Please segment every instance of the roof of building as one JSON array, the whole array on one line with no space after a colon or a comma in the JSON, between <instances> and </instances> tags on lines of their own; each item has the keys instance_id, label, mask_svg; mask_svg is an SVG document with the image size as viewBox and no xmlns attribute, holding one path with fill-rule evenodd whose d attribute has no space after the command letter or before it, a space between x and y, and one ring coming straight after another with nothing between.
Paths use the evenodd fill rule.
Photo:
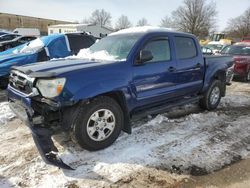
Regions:
<instances>
[{"instance_id":1,"label":"roof of building","mask_svg":"<svg viewBox=\"0 0 250 188\"><path fill-rule=\"evenodd\" d=\"M64 27L71 28L82 27L95 26L99 26L97 25L99 24L93 23L83 23L79 24L80 23L76 24L65 24L51 25L47 27L52 28L66 28ZM100 27L107 29L107 30L114 31L114 29L110 28L111 27L99 25Z\"/></svg>"}]
</instances>

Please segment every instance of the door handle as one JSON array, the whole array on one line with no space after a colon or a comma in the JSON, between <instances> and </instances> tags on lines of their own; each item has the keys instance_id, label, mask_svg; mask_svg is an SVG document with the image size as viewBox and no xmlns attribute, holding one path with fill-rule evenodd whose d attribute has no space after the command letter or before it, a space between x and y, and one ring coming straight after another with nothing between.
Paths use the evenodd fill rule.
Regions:
<instances>
[{"instance_id":1,"label":"door handle","mask_svg":"<svg viewBox=\"0 0 250 188\"><path fill-rule=\"evenodd\" d=\"M171 66L171 67L168 68L168 71L171 72L175 72L176 70L176 68L175 68Z\"/></svg>"}]
</instances>

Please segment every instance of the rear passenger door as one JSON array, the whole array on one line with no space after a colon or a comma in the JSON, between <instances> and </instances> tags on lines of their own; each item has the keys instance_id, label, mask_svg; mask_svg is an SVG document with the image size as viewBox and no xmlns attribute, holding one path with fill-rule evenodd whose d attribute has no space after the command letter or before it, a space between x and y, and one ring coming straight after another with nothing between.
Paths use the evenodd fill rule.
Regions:
<instances>
[{"instance_id":1,"label":"rear passenger door","mask_svg":"<svg viewBox=\"0 0 250 188\"><path fill-rule=\"evenodd\" d=\"M176 86L176 90L179 96L183 96L195 94L199 92L202 88L203 84L204 70L204 62L203 58L199 52L195 41L192 37L176 36L174 37L176 60L177 64L176 73L177 79Z\"/></svg>"}]
</instances>

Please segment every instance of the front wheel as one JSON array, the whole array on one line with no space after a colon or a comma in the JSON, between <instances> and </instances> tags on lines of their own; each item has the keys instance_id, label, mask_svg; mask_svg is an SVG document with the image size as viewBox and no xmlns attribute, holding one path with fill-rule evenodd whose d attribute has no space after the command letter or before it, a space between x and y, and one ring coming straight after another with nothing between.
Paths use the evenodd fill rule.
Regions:
<instances>
[{"instance_id":1,"label":"front wheel","mask_svg":"<svg viewBox=\"0 0 250 188\"><path fill-rule=\"evenodd\" d=\"M105 96L94 99L88 104L83 105L76 119L73 129L73 134L79 144L85 149L92 151L103 149L111 145L118 137L122 129L123 125L123 113L119 104L113 99L109 97L103 97Z\"/></svg>"},{"instance_id":2,"label":"front wheel","mask_svg":"<svg viewBox=\"0 0 250 188\"><path fill-rule=\"evenodd\" d=\"M213 81L206 93L205 92L204 96L200 101L200 107L207 110L212 110L216 109L220 102L222 95L222 82L218 80L214 80L216 81Z\"/></svg>"}]
</instances>

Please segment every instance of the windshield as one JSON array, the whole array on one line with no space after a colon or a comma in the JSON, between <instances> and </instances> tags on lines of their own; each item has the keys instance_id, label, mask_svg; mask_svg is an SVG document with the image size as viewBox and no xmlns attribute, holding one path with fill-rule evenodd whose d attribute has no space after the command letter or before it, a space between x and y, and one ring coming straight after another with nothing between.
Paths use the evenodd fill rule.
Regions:
<instances>
[{"instance_id":1,"label":"windshield","mask_svg":"<svg viewBox=\"0 0 250 188\"><path fill-rule=\"evenodd\" d=\"M5 41L12 40L17 37L18 37L18 35L6 34L1 36L0 37L0 41Z\"/></svg>"},{"instance_id":2,"label":"windshield","mask_svg":"<svg viewBox=\"0 0 250 188\"><path fill-rule=\"evenodd\" d=\"M43 41L39 38L36 39L30 42L25 44L21 49L13 51L13 53L34 53L38 51L44 47L44 45Z\"/></svg>"},{"instance_id":3,"label":"windshield","mask_svg":"<svg viewBox=\"0 0 250 188\"><path fill-rule=\"evenodd\" d=\"M250 56L250 46L245 46L235 45L231 45L233 46L228 46L228 47L223 49L221 53L225 54L236 55L243 55Z\"/></svg>"},{"instance_id":4,"label":"windshield","mask_svg":"<svg viewBox=\"0 0 250 188\"><path fill-rule=\"evenodd\" d=\"M82 58L96 59L107 60L112 60L125 61L135 43L136 43L141 36L140 34L130 34L128 35L114 35L106 37L102 39L96 43L91 46L90 48L81 50L78 54L77 57Z\"/></svg>"}]
</instances>

